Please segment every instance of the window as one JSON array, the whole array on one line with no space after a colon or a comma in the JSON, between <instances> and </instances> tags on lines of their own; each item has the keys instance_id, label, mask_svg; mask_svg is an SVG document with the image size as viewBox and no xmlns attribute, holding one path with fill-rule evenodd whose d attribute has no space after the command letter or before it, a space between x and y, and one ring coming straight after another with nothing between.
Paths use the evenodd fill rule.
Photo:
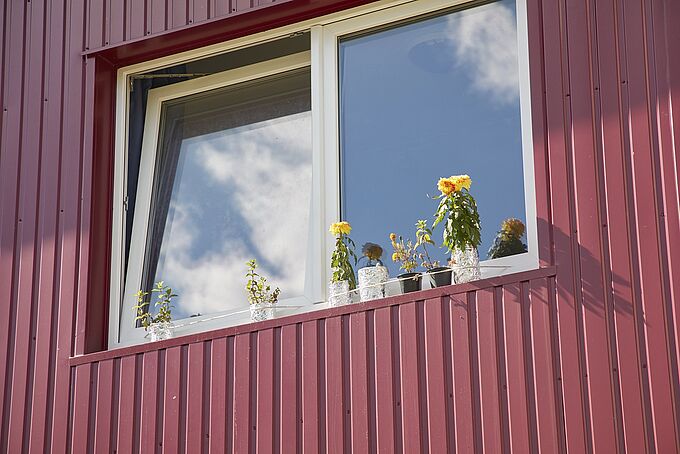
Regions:
<instances>
[{"instance_id":1,"label":"window","mask_svg":"<svg viewBox=\"0 0 680 454\"><path fill-rule=\"evenodd\" d=\"M485 260L503 220L516 217L526 224L531 184L525 177L533 178L529 143L523 144L522 111L520 100L520 67L518 60L515 1L503 1L366 31L363 18L334 26L329 39L331 46L338 40L339 139L341 162L340 200L343 217L352 221L354 238L358 245L370 241L389 247L388 235L394 232L414 239L416 219L431 219L435 203L427 201L427 194L436 195L435 177L464 173L473 176L472 192L478 203L482 228L482 243L479 248L480 259ZM488 276L519 268L517 257L507 260L497 258L485 262L481 271ZM435 257L443 264L447 261L445 249L433 249ZM385 260L392 276L399 274L398 265ZM531 225L528 236L536 235Z\"/></svg>"},{"instance_id":2,"label":"window","mask_svg":"<svg viewBox=\"0 0 680 454\"><path fill-rule=\"evenodd\" d=\"M134 293L162 279L179 294L174 312L178 335L248 322L249 310L243 289L246 259L256 258L272 283L282 288L279 315L324 307L329 260L333 243L326 226L341 218L351 221L356 245L371 241L382 245L388 257L390 231L413 237L415 220L430 219L437 204L426 196L435 195L437 178L458 172L472 175L483 228L482 260L502 220L513 216L525 222L528 252L482 262L485 276L536 268L537 260L524 1L503 0L483 5L460 1L422 0L395 5L368 6L192 53L122 69L119 75L118 132L115 193L119 203L115 213L110 346L142 342L145 332L134 323ZM398 268L385 260L393 277ZM443 251L435 251L441 261L447 261Z\"/></svg>"}]
</instances>

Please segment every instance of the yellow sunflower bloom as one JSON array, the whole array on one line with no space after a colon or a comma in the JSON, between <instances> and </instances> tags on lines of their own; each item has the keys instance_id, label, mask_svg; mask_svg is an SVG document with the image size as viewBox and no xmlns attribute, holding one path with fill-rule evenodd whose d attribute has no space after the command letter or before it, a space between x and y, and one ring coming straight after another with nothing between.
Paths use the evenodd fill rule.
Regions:
<instances>
[{"instance_id":1,"label":"yellow sunflower bloom","mask_svg":"<svg viewBox=\"0 0 680 454\"><path fill-rule=\"evenodd\" d=\"M462 188L469 190L471 186L471 178L467 175L459 175L457 176L452 176L450 179L454 181L455 184L459 189Z\"/></svg>"},{"instance_id":2,"label":"yellow sunflower bloom","mask_svg":"<svg viewBox=\"0 0 680 454\"><path fill-rule=\"evenodd\" d=\"M455 181L451 178L440 178L437 186L439 191L445 196L449 196L454 192L458 190Z\"/></svg>"},{"instance_id":3,"label":"yellow sunflower bloom","mask_svg":"<svg viewBox=\"0 0 680 454\"><path fill-rule=\"evenodd\" d=\"M340 221L342 222L337 222L330 225L329 232L334 234L335 235L343 234L348 235L351 231L351 226L348 222L344 221Z\"/></svg>"}]
</instances>

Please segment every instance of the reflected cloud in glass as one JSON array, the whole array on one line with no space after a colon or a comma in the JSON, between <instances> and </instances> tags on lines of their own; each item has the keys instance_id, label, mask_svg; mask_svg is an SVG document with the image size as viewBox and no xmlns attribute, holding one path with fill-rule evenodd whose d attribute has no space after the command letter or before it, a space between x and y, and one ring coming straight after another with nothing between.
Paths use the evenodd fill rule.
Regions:
<instances>
[{"instance_id":1,"label":"reflected cloud in glass","mask_svg":"<svg viewBox=\"0 0 680 454\"><path fill-rule=\"evenodd\" d=\"M155 280L164 279L180 295L173 313L176 319L198 314L206 314L247 307L244 290L246 261L255 257L260 264L262 274L268 276L272 284L282 289L281 299L301 295L304 286L311 186L311 113L305 112L183 140Z\"/></svg>"}]
</instances>

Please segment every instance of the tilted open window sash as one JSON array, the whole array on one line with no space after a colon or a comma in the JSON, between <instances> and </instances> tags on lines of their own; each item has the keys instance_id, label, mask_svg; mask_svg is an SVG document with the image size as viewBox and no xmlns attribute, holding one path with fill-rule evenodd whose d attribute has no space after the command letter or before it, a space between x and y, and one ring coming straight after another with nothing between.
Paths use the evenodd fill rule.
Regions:
<instances>
[{"instance_id":1,"label":"tilted open window sash","mask_svg":"<svg viewBox=\"0 0 680 454\"><path fill-rule=\"evenodd\" d=\"M311 147L311 100L309 53L301 53L188 81L149 90L132 236L121 317L121 339L126 343L143 340L145 332L134 320L135 292L152 288L154 281L163 280L180 294L173 312L179 334L249 321L249 314L242 295L246 259L257 258L264 272L282 285L281 306L297 307L307 305L321 298L314 286L312 259L320 247L319 224L312 198L313 153Z\"/></svg>"}]
</instances>

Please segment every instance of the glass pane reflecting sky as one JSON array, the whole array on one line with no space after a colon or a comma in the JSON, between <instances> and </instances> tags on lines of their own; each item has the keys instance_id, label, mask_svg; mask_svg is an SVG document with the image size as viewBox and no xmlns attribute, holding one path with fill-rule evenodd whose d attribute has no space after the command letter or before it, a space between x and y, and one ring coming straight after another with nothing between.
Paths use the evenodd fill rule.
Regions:
<instances>
[{"instance_id":1,"label":"glass pane reflecting sky","mask_svg":"<svg viewBox=\"0 0 680 454\"><path fill-rule=\"evenodd\" d=\"M482 243L478 250L483 260L503 219L514 217L525 220L515 5L507 0L341 41L339 49L341 158L342 162L341 199L343 218L353 225L352 236L359 248L366 241L378 243L385 249L383 260L390 269L390 276L398 275L398 265L391 262L391 247L387 236L392 232L415 239L415 223L419 218L431 221L438 202L427 197L437 195L436 185L438 178L458 174L469 174L473 181L471 192L477 199L482 225ZM438 258L446 263L445 249L436 249ZM441 244L441 225L435 232L435 242Z\"/></svg>"},{"instance_id":2,"label":"glass pane reflecting sky","mask_svg":"<svg viewBox=\"0 0 680 454\"><path fill-rule=\"evenodd\" d=\"M266 275L272 284L281 288L283 298L302 295L304 286L311 188L311 114L308 108L308 91L305 111L292 113L282 105L280 90L287 87L275 84L269 92L278 92L279 102L270 102L266 99L229 112L241 123L244 117L265 117L269 119L192 136L185 129L179 151L155 278L164 281L179 294L173 315L176 320L195 314L206 314L248 307L244 288L247 259L257 258L262 274ZM214 97L207 97L199 102L215 103ZM201 111L200 106L191 106L192 111ZM243 91L234 95L243 97Z\"/></svg>"}]
</instances>

